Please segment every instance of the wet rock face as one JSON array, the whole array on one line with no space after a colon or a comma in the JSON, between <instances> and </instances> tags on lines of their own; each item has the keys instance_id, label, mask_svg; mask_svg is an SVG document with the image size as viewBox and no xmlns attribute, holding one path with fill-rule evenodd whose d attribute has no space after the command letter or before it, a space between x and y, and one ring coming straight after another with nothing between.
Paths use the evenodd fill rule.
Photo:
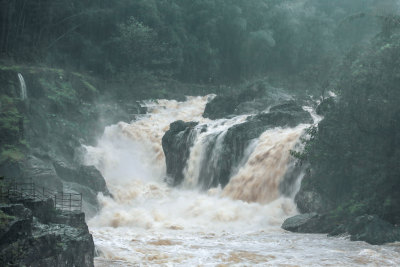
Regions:
<instances>
[{"instance_id":1,"label":"wet rock face","mask_svg":"<svg viewBox=\"0 0 400 267\"><path fill-rule=\"evenodd\" d=\"M175 186L181 183L183 179L183 171L186 162L189 156L190 151L190 147L193 145L195 132L193 132L194 127L199 123L195 122L190 122L176 121L170 125L170 128L162 138L162 145L166 158L167 176L174 179L168 181L171 185Z\"/></svg>"},{"instance_id":2,"label":"wet rock face","mask_svg":"<svg viewBox=\"0 0 400 267\"><path fill-rule=\"evenodd\" d=\"M303 190L303 191L298 192L295 197L295 202L300 212L306 213L309 212L318 212L322 213L328 210L330 205L328 203L320 194L314 191L307 191Z\"/></svg>"},{"instance_id":3,"label":"wet rock face","mask_svg":"<svg viewBox=\"0 0 400 267\"><path fill-rule=\"evenodd\" d=\"M314 212L312 213L308 213L302 214L286 219L282 225L283 229L288 231L302 233L327 233L331 236L343 235L349 235L352 241L364 241L374 245L380 245L386 243L394 242L400 240L400 228L393 225L381 219L376 215L364 215L356 217L342 218L332 217L331 214L327 213L321 215Z\"/></svg>"},{"instance_id":4,"label":"wet rock face","mask_svg":"<svg viewBox=\"0 0 400 267\"><path fill-rule=\"evenodd\" d=\"M29 68L21 67L21 70L0 70L0 79L1 113L4 118L0 118L0 145L2 157L0 161L0 175L18 182L26 182L32 180L38 186L42 186L55 191L62 190L83 193L84 211L93 216L99 208L97 197L98 193L109 194L103 176L92 166L82 166L83 161L79 159L77 153L82 144L94 144L106 125L114 124L119 121L129 121L137 114L145 112L136 101L128 100L121 102L115 103L107 98L101 99L100 86L97 81L87 76L66 71L41 68ZM22 73L26 82L28 93L28 100L20 100L20 87L17 73Z\"/></svg>"},{"instance_id":5,"label":"wet rock face","mask_svg":"<svg viewBox=\"0 0 400 267\"><path fill-rule=\"evenodd\" d=\"M249 85L245 90L244 90L239 93L232 93L231 95L221 96L217 96L206 105L205 111L203 116L206 118L217 119L246 114L256 114L266 110L270 107L286 101L292 100L291 96L276 88L273 88L262 80Z\"/></svg>"},{"instance_id":6,"label":"wet rock face","mask_svg":"<svg viewBox=\"0 0 400 267\"><path fill-rule=\"evenodd\" d=\"M262 113L248 117L245 122L233 126L229 128L223 137L222 143L219 147L217 156L213 150L219 135L210 135L205 142L205 156L200 169L200 175L199 179L204 190L221 185L223 188L229 181L233 168L237 166L243 158L246 149L253 139L258 138L265 130L277 127L293 127L302 123L311 123L312 119L309 113L303 110L301 106L293 101L288 101L272 107L268 113ZM187 162L190 153L190 149L193 144L196 137L196 133L203 131L207 131L207 125L198 125L202 129L196 128L197 123L186 123L177 121L172 124L170 129L163 138L163 147L166 158L167 173L173 181L171 184L178 185L183 181L183 172Z\"/></svg>"},{"instance_id":7,"label":"wet rock face","mask_svg":"<svg viewBox=\"0 0 400 267\"><path fill-rule=\"evenodd\" d=\"M71 266L93 267L94 245L92 237L85 222L84 213L73 213L68 216L56 213L50 200L48 201L26 201L22 204L0 204L0 266L30 266L53 267L65 267Z\"/></svg>"},{"instance_id":8,"label":"wet rock face","mask_svg":"<svg viewBox=\"0 0 400 267\"><path fill-rule=\"evenodd\" d=\"M282 229L289 231L295 232L308 233L313 232L314 229L315 231L315 224L317 224L319 220L319 215L316 213L304 213L306 214L302 214L286 219L282 225Z\"/></svg>"}]
</instances>

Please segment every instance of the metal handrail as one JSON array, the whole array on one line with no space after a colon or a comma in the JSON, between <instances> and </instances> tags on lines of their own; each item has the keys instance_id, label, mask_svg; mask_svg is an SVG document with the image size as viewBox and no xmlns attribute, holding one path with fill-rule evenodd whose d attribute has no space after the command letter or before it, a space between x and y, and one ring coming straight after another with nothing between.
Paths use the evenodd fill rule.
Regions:
<instances>
[{"instance_id":1,"label":"metal handrail","mask_svg":"<svg viewBox=\"0 0 400 267\"><path fill-rule=\"evenodd\" d=\"M20 200L39 200L44 201L48 199L53 199L54 208L62 212L82 211L82 193L77 193L59 192L43 187L38 186L31 180L31 182L16 182L16 180L4 180L2 185L0 183L0 201L5 202Z\"/></svg>"}]
</instances>

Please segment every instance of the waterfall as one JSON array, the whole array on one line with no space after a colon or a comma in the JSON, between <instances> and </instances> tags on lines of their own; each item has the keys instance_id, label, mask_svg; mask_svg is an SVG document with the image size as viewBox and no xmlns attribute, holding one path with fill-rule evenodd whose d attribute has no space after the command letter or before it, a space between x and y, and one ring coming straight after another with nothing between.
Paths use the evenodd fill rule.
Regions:
<instances>
[{"instance_id":1,"label":"waterfall","mask_svg":"<svg viewBox=\"0 0 400 267\"><path fill-rule=\"evenodd\" d=\"M224 150L226 137L233 128L242 126L248 119L248 114L228 119L222 119L213 121L202 117L207 102L210 97L192 97L183 103L172 100L162 100L144 103L149 113L130 123L121 123L106 128L103 136L96 147L87 146L86 164L94 165L101 171L114 198L99 196L103 207L100 214L91 221L93 225L118 227L123 226L151 228L182 228L203 227L212 223L217 227L223 227L227 221L234 221L231 227L237 228L244 227L252 217L257 227L257 222L262 224L269 221L274 225L296 211L292 200L280 195L279 184L283 179L289 159L289 152L294 146L307 125L304 124L294 128L275 127L266 131L243 147L243 151L235 152L238 156L236 161L232 161L227 165L226 153L231 153ZM194 139L183 173L184 178L180 187L171 188L165 182L166 165L161 140L171 123L178 120L200 122L194 127L190 139ZM222 165L229 166L223 170L223 175L233 176L224 185L220 180ZM260 209L264 210L264 214L272 218L263 218L261 223L259 215ZM249 208L246 202L257 202L253 208ZM226 207L213 209L208 205ZM245 202L234 202L239 199ZM176 138L183 138L180 134Z\"/></svg>"},{"instance_id":2,"label":"waterfall","mask_svg":"<svg viewBox=\"0 0 400 267\"><path fill-rule=\"evenodd\" d=\"M25 81L21 73L18 73L18 76L20 84L20 96L21 100L26 100L28 96L27 95L27 90Z\"/></svg>"},{"instance_id":3,"label":"waterfall","mask_svg":"<svg viewBox=\"0 0 400 267\"><path fill-rule=\"evenodd\" d=\"M378 248L361 243L352 243L343 239L328 239L320 235L310 237L285 233L280 227L284 219L297 213L292 194L281 194L279 186L294 166L288 152L296 146L298 139L309 124L299 124L293 127L269 127L248 138L248 142L237 144L236 138L231 145L232 134L237 134L244 128L252 128L247 122L260 117L242 116L214 121L201 117L209 97L192 97L183 102L164 100L145 102L148 113L129 123L119 123L106 128L103 135L96 146L86 146L85 163L96 166L101 172L113 197L98 195L101 206L101 212L88 222L89 227L100 255L96 259L95 266L129 266L139 264L145 266L197 266L205 264L209 266L286 266L295 263L301 266L316 266L328 262L335 266L350 266L357 262L369 263L379 266L386 265L398 257L398 253L387 247L384 254ZM188 125L188 130L176 134L177 141L188 141L190 149L182 168L183 180L179 186L171 187L165 181L167 168L161 140L169 129L171 122L182 120L181 126ZM299 179L288 179L290 186L299 187ZM227 175L226 186L221 182L220 175ZM303 108L309 110L315 121L319 119L311 109ZM186 123L195 120L198 124ZM347 256L337 257L339 253ZM219 171L222 166L225 172Z\"/></svg>"},{"instance_id":4,"label":"waterfall","mask_svg":"<svg viewBox=\"0 0 400 267\"><path fill-rule=\"evenodd\" d=\"M229 128L233 127L233 126L244 122L248 116L244 115L245 116L238 116L231 119L222 119L214 121L207 121L206 123L198 125L195 129L196 134L195 143L191 149L184 173L184 187L193 188L199 185L204 189L208 189L212 187L218 186L218 172L221 168L221 164L224 160L221 152L223 148L223 142Z\"/></svg>"},{"instance_id":5,"label":"waterfall","mask_svg":"<svg viewBox=\"0 0 400 267\"><path fill-rule=\"evenodd\" d=\"M268 130L261 135L254 150L245 164L231 180L224 189L223 195L235 199L249 202L268 203L278 198L280 194L279 190L279 186L288 168L290 157L290 151L294 146L306 127L306 125L301 125L295 128L284 129L278 128Z\"/></svg>"}]
</instances>

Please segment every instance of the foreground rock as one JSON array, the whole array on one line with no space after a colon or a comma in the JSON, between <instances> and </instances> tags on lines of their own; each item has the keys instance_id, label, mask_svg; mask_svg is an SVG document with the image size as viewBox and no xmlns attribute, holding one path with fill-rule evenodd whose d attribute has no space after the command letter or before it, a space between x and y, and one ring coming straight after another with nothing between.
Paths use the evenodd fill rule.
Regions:
<instances>
[{"instance_id":1,"label":"foreground rock","mask_svg":"<svg viewBox=\"0 0 400 267\"><path fill-rule=\"evenodd\" d=\"M332 236L343 235L349 235L352 241L364 241L374 245L380 245L385 243L389 243L397 241L400 241L400 229L374 215L364 215L353 218L337 218L332 216L332 214L324 214L322 215L315 213L308 213L302 214L286 219L282 225L283 229L288 231L302 233L326 233Z\"/></svg>"},{"instance_id":2,"label":"foreground rock","mask_svg":"<svg viewBox=\"0 0 400 267\"><path fill-rule=\"evenodd\" d=\"M67 215L61 215L58 211L54 210L52 200L46 201L28 201L18 204L0 204L0 266L16 266L65 267L72 266L93 267L94 245L92 237L85 222L85 217L84 213L78 212Z\"/></svg>"}]
</instances>

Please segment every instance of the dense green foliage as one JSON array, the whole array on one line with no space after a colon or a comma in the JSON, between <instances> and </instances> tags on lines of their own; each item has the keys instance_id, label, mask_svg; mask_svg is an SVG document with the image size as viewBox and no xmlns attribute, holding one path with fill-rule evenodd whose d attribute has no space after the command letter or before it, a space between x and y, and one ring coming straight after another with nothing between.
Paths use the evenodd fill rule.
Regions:
<instances>
[{"instance_id":1,"label":"dense green foliage","mask_svg":"<svg viewBox=\"0 0 400 267\"><path fill-rule=\"evenodd\" d=\"M334 215L338 217L351 215L358 216L364 214L376 214L392 223L400 223L400 132L400 60L400 24L393 23L391 28L384 27L382 32L365 48L349 53L340 69L339 79L332 82L332 86L339 89L339 98L337 102L326 114L325 118L318 127L318 131L313 133L311 141L307 143L307 151L303 154L311 164L310 172L303 181L302 191L315 191L322 195L330 205L330 209L335 209Z\"/></svg>"},{"instance_id":2,"label":"dense green foliage","mask_svg":"<svg viewBox=\"0 0 400 267\"><path fill-rule=\"evenodd\" d=\"M326 72L335 60L344 50L373 33L373 19L363 19L348 24L344 19L355 12L373 12L376 7L376 1L370 0L335 1L311 0L296 1L292 0L215 0L199 1L177 0L117 0L113 1L97 0L84 1L76 0L1 0L0 19L2 24L0 38L0 49L2 57L22 62L33 62L94 73L106 79L123 80L135 79L152 75L177 78L189 82L217 83L226 82L230 83L268 74L272 72L302 73L312 80Z\"/></svg>"}]
</instances>

